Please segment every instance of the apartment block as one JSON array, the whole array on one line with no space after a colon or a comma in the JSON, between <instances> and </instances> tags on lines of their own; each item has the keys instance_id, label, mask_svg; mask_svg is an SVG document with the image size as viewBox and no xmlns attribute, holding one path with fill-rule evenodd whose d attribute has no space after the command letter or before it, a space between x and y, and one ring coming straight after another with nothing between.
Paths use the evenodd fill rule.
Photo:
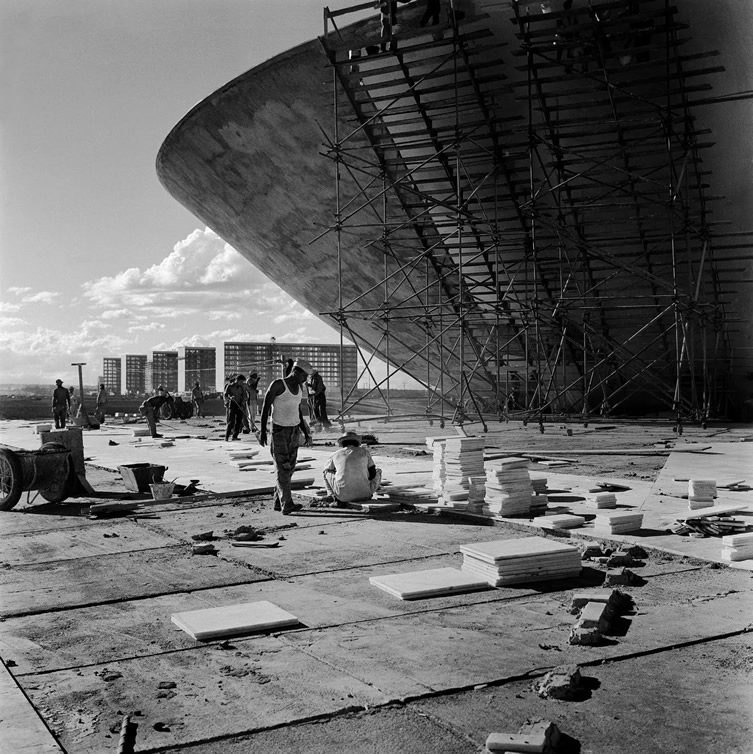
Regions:
<instances>
[{"instance_id":1,"label":"apartment block","mask_svg":"<svg viewBox=\"0 0 753 754\"><path fill-rule=\"evenodd\" d=\"M337 344L288 343L272 340L267 342L224 342L223 347L223 358L224 376L241 373L247 376L251 371L257 371L260 379L259 387L262 394L272 380L282 376L284 364L290 359L304 359L317 368L329 391L339 390L341 383L348 391L356 384L358 373L357 350L355 346L345 346L341 349Z\"/></svg>"},{"instance_id":2,"label":"apartment block","mask_svg":"<svg viewBox=\"0 0 753 754\"><path fill-rule=\"evenodd\" d=\"M121 384L122 394L127 395L142 395L146 392L147 354L125 354L120 358L121 364Z\"/></svg>"},{"instance_id":3,"label":"apartment block","mask_svg":"<svg viewBox=\"0 0 753 754\"><path fill-rule=\"evenodd\" d=\"M183 391L190 392L197 381L203 392L208 393L217 392L216 347L206 347L181 346L178 350L178 389Z\"/></svg>"},{"instance_id":4,"label":"apartment block","mask_svg":"<svg viewBox=\"0 0 753 754\"><path fill-rule=\"evenodd\" d=\"M169 392L178 392L178 351L152 351L148 360L146 372L145 386L146 392L154 392L160 384Z\"/></svg>"},{"instance_id":5,"label":"apartment block","mask_svg":"<svg viewBox=\"0 0 753 754\"><path fill-rule=\"evenodd\" d=\"M113 393L116 395L121 395L122 377L121 373L122 369L121 365L122 359L119 357L104 357L101 379L101 383L103 383L108 393Z\"/></svg>"}]
</instances>

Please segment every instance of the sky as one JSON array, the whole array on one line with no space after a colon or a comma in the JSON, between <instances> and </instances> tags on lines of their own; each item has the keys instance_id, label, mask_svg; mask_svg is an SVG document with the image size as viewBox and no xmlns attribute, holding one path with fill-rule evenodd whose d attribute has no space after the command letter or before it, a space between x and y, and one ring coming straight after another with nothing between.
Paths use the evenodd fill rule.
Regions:
<instances>
[{"instance_id":1,"label":"sky","mask_svg":"<svg viewBox=\"0 0 753 754\"><path fill-rule=\"evenodd\" d=\"M102 357L189 345L218 345L224 340L339 342L339 334L297 304L225 242L176 202L158 182L154 165L158 149L170 130L193 105L233 78L273 56L322 33L322 7L341 8L355 3L326 0L0 0L0 384L77 382L74 362L85 362L84 383L93 384L102 371Z\"/></svg>"}]
</instances>

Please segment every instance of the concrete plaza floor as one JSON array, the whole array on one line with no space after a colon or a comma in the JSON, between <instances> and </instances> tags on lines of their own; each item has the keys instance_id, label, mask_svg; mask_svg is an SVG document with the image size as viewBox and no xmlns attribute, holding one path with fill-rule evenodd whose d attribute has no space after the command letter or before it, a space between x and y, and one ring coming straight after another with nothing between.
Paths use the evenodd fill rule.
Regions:
<instances>
[{"instance_id":1,"label":"concrete plaza floor","mask_svg":"<svg viewBox=\"0 0 753 754\"><path fill-rule=\"evenodd\" d=\"M531 475L547 476L551 509L583 512L586 489L600 481L618 481L631 488L617 495L620 506L644 512L644 530L631 538L650 552L638 573L643 585L628 587L637 608L601 647L572 646L567 637L574 618L568 611L572 593L601 586L605 567L587 560L579 578L404 602L369 585L369 576L461 565L460 544L541 535L565 537L581 547L594 540L587 527L569 532L542 531L526 520L498 521L406 510L377 514L312 506L289 518L272 511L271 496L252 493L272 482L268 464L246 472L233 465L228 449L257 449L255 440L224 444L217 422L194 420L162 426L168 445L132 436L133 425L110 425L84 433L87 476L97 494L54 505L25 497L12 511L0 513L0 652L5 668L0 689L0 751L115 752L124 714L138 724L135 751L248 752L479 752L489 731L515 732L528 718L550 718L568 736L566 750L588 752L748 752L753 731L753 643L750 632L753 601L751 572L719 563L719 539L693 539L667 533L666 526L686 509L687 474L718 479L719 484L751 477L751 427L687 428L680 438L667 425L548 426L546 433L514 423L487 426L486 454L521 452L572 459L555 469L532 462ZM174 612L267 599L299 617L296 628L198 643L169 620ZM350 425L378 436L374 456L390 483L420 486L431 482L431 456L424 454L426 437L453 434L453 428L419 421L383 423L366 419ZM136 462L162 463L180 484L197 477L204 495L156 503L141 495L142 508L129 515L89 518L88 507L94 502L134 498L126 492L116 466ZM578 663L588 690L577 703L540 698L533 686L550 668L568 663ZM318 480L337 433L317 434L297 477ZM0 444L30 449L39 445L30 423L0 423ZM234 548L228 535L242 524L262 529L273 548ZM212 531L217 555L191 555L194 535ZM748 505L751 493L724 491L718 502Z\"/></svg>"}]
</instances>

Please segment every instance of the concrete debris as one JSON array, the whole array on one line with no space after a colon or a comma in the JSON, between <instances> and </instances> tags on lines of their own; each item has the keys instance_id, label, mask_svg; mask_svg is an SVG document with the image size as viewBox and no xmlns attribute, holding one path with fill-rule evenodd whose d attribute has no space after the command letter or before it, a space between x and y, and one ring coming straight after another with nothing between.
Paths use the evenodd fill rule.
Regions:
<instances>
[{"instance_id":1,"label":"concrete debris","mask_svg":"<svg viewBox=\"0 0 753 754\"><path fill-rule=\"evenodd\" d=\"M203 554L215 555L217 551L213 544L209 543L204 544L194 544L192 547L192 555L205 555Z\"/></svg>"},{"instance_id":2,"label":"concrete debris","mask_svg":"<svg viewBox=\"0 0 753 754\"><path fill-rule=\"evenodd\" d=\"M576 623L571 629L568 641L572 645L597 646L603 643L604 638L601 632L598 628L585 628Z\"/></svg>"},{"instance_id":3,"label":"concrete debris","mask_svg":"<svg viewBox=\"0 0 753 754\"><path fill-rule=\"evenodd\" d=\"M588 545L581 554L582 559L593 559L602 557L608 555L613 551L609 548L604 548L600 545Z\"/></svg>"},{"instance_id":4,"label":"concrete debris","mask_svg":"<svg viewBox=\"0 0 753 754\"><path fill-rule=\"evenodd\" d=\"M560 733L556 725L550 721L538 720L525 723L519 730L518 734L504 733L489 733L486 742L486 747L491 752L526 752L536 754L553 754L557 749L560 739Z\"/></svg>"},{"instance_id":5,"label":"concrete debris","mask_svg":"<svg viewBox=\"0 0 753 754\"><path fill-rule=\"evenodd\" d=\"M198 534L192 535L192 540L197 541L211 541L215 539L213 531L207 531Z\"/></svg>"},{"instance_id":6,"label":"concrete debris","mask_svg":"<svg viewBox=\"0 0 753 754\"><path fill-rule=\"evenodd\" d=\"M563 700L572 700L578 698L581 688L581 676L580 671L577 665L570 665L558 666L551 671L538 683L536 688L538 695L542 698L553 698Z\"/></svg>"},{"instance_id":7,"label":"concrete debris","mask_svg":"<svg viewBox=\"0 0 753 754\"><path fill-rule=\"evenodd\" d=\"M603 587L624 586L637 586L645 584L645 580L627 568L620 569L609 569L605 575Z\"/></svg>"}]
</instances>

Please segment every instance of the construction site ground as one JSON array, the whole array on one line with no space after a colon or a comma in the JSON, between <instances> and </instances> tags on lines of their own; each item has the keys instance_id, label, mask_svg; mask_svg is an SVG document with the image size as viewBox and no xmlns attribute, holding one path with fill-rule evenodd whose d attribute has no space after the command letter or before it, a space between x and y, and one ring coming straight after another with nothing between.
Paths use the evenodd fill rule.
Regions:
<instances>
[{"instance_id":1,"label":"construction site ground","mask_svg":"<svg viewBox=\"0 0 753 754\"><path fill-rule=\"evenodd\" d=\"M0 513L0 652L4 665L0 687L0 752L116 752L124 715L137 724L135 752L482 752L489 732L516 732L528 719L551 719L565 735L560 750L598 754L648 752L750 752L753 729L752 562L722 563L719 537L695 538L673 534L668 526L687 511L687 478L716 479L718 486L753 479L752 426L685 427L680 436L668 423L547 423L544 430L516 421L464 425L467 434L484 434L487 465L503 454L530 454L530 475L547 477L550 511L583 513L587 525L570 531L538 528L527 519L494 520L441 509L419 511L409 505L381 512L324 507L310 490L295 493L305 509L286 518L272 510L271 465L264 463L245 471L232 464L230 450L257 449L259 462L270 458L252 434L227 444L219 417L160 424L164 440L132 436L143 424L106 422L99 430L83 430L87 480L96 492L52 505L30 491L13 510ZM535 535L560 538L576 545L638 543L649 553L635 571L641 585L619 587L633 596L635 608L601 646L573 646L567 639L575 618L569 611L572 594L601 587L606 566L586 559L579 578L495 588L438 598L403 601L370 585L369 576L461 565L460 544ZM431 486L432 458L425 438L456 435L456 428L420 418L351 417L344 426L376 437L372 452L388 486ZM266 599L297 616L299 624L287 630L199 642L170 622L176 612ZM605 539L590 532L594 510L585 505L588 490L603 482L619 483L618 506L644 513L644 528L636 534ZM127 490L117 466L144 462L166 466L165 478L183 484L198 478L199 494L161 502ZM585 684L577 702L539 698L535 685L552 667L577 663ZM324 461L335 449L339 430L315 433L313 448L303 448L297 478L319 485ZM0 445L29 449L40 447L33 422L7 421L0 424ZM743 508L735 516L753 523L753 492L742 488L719 490L718 504ZM272 547L235 547L230 536L239 526L253 526ZM91 517L89 506L104 502L142 503L137 509ZM214 545L217 554L191 554L199 534Z\"/></svg>"}]
</instances>

